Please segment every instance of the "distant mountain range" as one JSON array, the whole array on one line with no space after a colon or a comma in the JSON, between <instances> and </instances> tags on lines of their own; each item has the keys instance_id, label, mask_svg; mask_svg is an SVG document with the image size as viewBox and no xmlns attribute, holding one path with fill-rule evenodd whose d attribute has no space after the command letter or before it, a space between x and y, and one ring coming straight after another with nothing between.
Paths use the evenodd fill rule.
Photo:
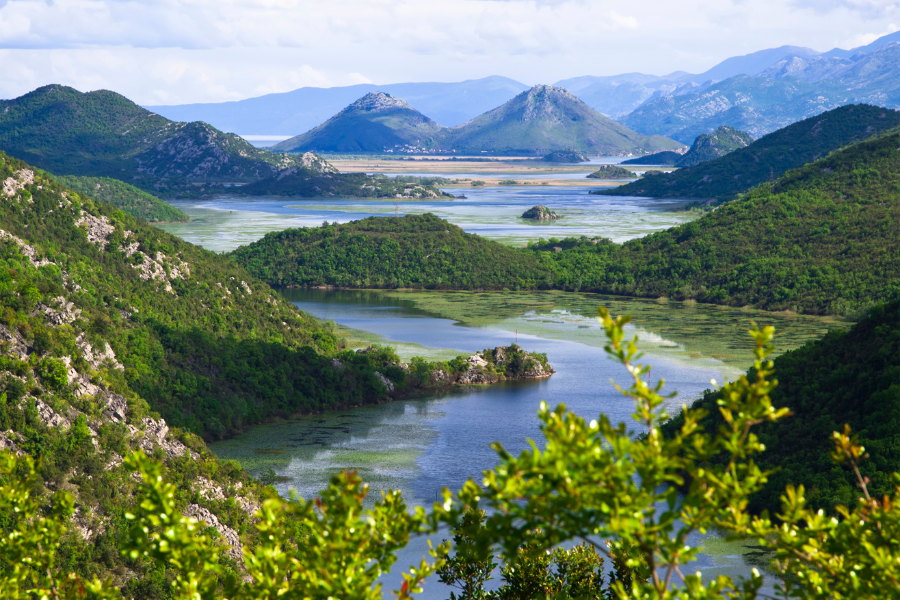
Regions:
<instances>
[{"instance_id":1,"label":"distant mountain range","mask_svg":"<svg viewBox=\"0 0 900 600\"><path fill-rule=\"evenodd\" d=\"M567 89L593 109L640 133L665 135L689 145L699 135L726 124L758 137L797 121L845 104L866 103L900 109L900 50L894 45L900 42L899 32L884 36L871 44L848 50L836 49L823 53L799 46L781 46L727 59L699 75L679 71L663 76L633 73L611 76L586 76L560 80L553 85ZM245 134L294 135L314 128L366 93L379 90L412 105L426 117L446 127L456 127L504 103L528 89L528 85L503 77L496 76L454 83L405 83L385 85L366 84L334 88L306 88L234 102L146 107L156 113L176 121L203 121L220 129Z\"/></svg>"},{"instance_id":2,"label":"distant mountain range","mask_svg":"<svg viewBox=\"0 0 900 600\"><path fill-rule=\"evenodd\" d=\"M665 149L680 148L682 144L660 136L648 136L636 133L596 112L568 91L558 87L538 85L522 93L500 106L454 128L443 127L419 112L407 103L382 92L371 92L314 129L276 145L273 149L288 152L415 152L426 151L541 156L557 150L575 150L590 154L622 155L627 154L644 154Z\"/></svg>"},{"instance_id":3,"label":"distant mountain range","mask_svg":"<svg viewBox=\"0 0 900 600\"><path fill-rule=\"evenodd\" d=\"M163 106L147 106L149 110L175 121L204 121L222 130L245 134L289 135L307 131L319 125L348 105L369 92L380 91L403 100L416 107L434 121L449 127L456 126L504 103L530 87L506 77L494 76L455 83L404 83L384 85L362 84L347 87L319 88L310 87L233 102Z\"/></svg>"}]
</instances>

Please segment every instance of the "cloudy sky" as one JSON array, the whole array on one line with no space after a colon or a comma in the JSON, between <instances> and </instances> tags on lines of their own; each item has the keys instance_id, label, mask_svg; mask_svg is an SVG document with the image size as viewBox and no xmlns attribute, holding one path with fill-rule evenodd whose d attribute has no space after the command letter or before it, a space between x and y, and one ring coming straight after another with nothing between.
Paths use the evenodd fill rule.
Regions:
<instances>
[{"instance_id":1,"label":"cloudy sky","mask_svg":"<svg viewBox=\"0 0 900 600\"><path fill-rule=\"evenodd\" d=\"M633 71L662 74L677 70L699 73L728 57L787 44L824 50L859 46L900 28L900 0L390 0L0 0L0 98L12 98L47 83L63 83L85 91L103 88L117 91L144 105L233 100L308 86L331 87L365 82L454 81L502 74L527 84L548 83L578 75L609 75Z\"/></svg>"}]
</instances>

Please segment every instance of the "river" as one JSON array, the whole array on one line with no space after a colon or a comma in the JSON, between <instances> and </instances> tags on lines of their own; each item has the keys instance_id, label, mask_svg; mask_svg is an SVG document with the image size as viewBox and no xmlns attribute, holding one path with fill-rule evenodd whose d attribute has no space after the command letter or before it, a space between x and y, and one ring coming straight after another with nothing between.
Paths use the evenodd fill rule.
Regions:
<instances>
[{"instance_id":1,"label":"river","mask_svg":"<svg viewBox=\"0 0 900 600\"><path fill-rule=\"evenodd\" d=\"M669 405L672 412L710 387L711 378L720 382L744 371L750 363L750 340L746 333L751 321L777 323L780 349L788 349L823 334L835 321L684 303L545 292L504 293L286 290L285 295L298 307L322 319L334 321L355 347L377 342L393 345L403 357L447 358L517 341L525 350L545 352L557 373L547 380L460 388L449 392L256 427L235 438L210 445L219 457L238 460L253 475L271 469L281 480L275 487L285 496L292 488L303 498L313 498L334 473L356 468L370 486L370 503L386 489L401 489L410 504L429 505L443 486L456 491L469 477L479 481L482 471L496 465L496 455L489 445L498 441L514 453L526 447L527 439L542 440L536 412L542 400L553 406L562 402L582 417L595 418L601 411L617 421L631 422L632 403L614 390L611 380L627 384L627 373L603 354L603 334L595 315L598 304L636 317L629 331L639 336L655 380L665 378L667 390L679 392ZM374 215L433 212L469 231L515 245L540 237L575 235L601 236L621 241L691 220L695 216L676 210L680 202L589 196L580 188L509 188L466 189L466 200L391 203L345 199L224 198L174 203L193 217L191 223L164 225L166 230L213 250L227 251L284 227L319 225L323 220L343 222ZM701 540L706 551L696 565L709 574L747 574L752 559L750 546L709 536ZM523 210L541 202L563 214L565 218L548 225L532 225L517 218ZM400 553L395 572L417 562L426 552L426 539L416 539ZM432 580L421 597L434 600L448 597L450 589ZM401 576L396 572L382 577L387 590L398 586Z\"/></svg>"}]
</instances>

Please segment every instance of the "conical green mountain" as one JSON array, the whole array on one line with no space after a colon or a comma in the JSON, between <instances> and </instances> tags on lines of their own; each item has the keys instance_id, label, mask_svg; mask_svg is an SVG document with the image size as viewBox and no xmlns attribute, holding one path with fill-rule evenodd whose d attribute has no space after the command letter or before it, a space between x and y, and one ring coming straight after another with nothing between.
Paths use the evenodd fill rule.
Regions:
<instances>
[{"instance_id":1,"label":"conical green mountain","mask_svg":"<svg viewBox=\"0 0 900 600\"><path fill-rule=\"evenodd\" d=\"M321 125L307 132L277 144L273 149L289 152L382 152L413 148L431 148L446 129L416 110L404 101L382 92L371 92L356 101Z\"/></svg>"},{"instance_id":2,"label":"conical green mountain","mask_svg":"<svg viewBox=\"0 0 900 600\"><path fill-rule=\"evenodd\" d=\"M256 148L237 135L224 133L203 122L176 123L142 108L118 93L103 90L86 93L60 85L47 85L13 100L0 101L0 149L15 157L58 175L69 175L117 178L159 196L202 194L202 185L226 182L252 182L268 177L285 168L298 167L334 171L328 164L314 156L284 156Z\"/></svg>"},{"instance_id":3,"label":"conical green mountain","mask_svg":"<svg viewBox=\"0 0 900 600\"><path fill-rule=\"evenodd\" d=\"M595 111L565 89L547 85L537 85L499 107L449 131L443 145L445 149L454 149L457 153L482 152L498 154L544 155L555 150L572 149L591 154L613 155L644 154L683 147L682 143L660 136L648 136L637 133Z\"/></svg>"}]
</instances>

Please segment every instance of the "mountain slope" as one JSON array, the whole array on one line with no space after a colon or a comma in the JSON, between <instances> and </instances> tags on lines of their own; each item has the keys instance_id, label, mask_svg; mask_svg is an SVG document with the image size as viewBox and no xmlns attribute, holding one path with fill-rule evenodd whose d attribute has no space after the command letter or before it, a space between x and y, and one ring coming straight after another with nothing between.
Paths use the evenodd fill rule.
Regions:
<instances>
[{"instance_id":1,"label":"mountain slope","mask_svg":"<svg viewBox=\"0 0 900 600\"><path fill-rule=\"evenodd\" d=\"M869 490L873 497L880 497L894 489L890 477L900 460L900 310L900 301L874 309L848 332L830 332L826 337L775 358L774 364L778 385L771 394L773 406L788 408L795 414L776 423L763 424L755 430L766 449L756 460L763 469L776 469L763 490L751 498L751 511L769 510L774 515L781 509L780 497L788 483L805 486L807 500L812 508L833 511L836 505L854 506L859 493L854 472L834 465L830 455L834 447L830 436L848 423L870 457L861 464L862 475L870 479ZM712 431L723 420L717 408L718 392L707 392L693 407L708 410L708 415L700 425ZM673 435L684 421L680 416L663 425L663 432Z\"/></svg>"},{"instance_id":2,"label":"mountain slope","mask_svg":"<svg viewBox=\"0 0 900 600\"><path fill-rule=\"evenodd\" d=\"M596 112L568 91L558 87L539 85L517 96L505 104L449 131L442 143L444 149L455 150L459 153L474 152L480 153L544 155L554 150L574 149L591 154L618 155L633 153L640 154L681 147L679 143L660 136L647 136L636 133Z\"/></svg>"},{"instance_id":3,"label":"mountain slope","mask_svg":"<svg viewBox=\"0 0 900 600\"><path fill-rule=\"evenodd\" d=\"M663 296L739 306L752 305L769 310L792 310L810 313L855 314L877 303L900 299L900 194L900 134L894 133L845 148L817 161L788 172L771 186L763 185L688 224L615 246L615 251L584 243L562 252L542 252L546 258L557 264L557 281L578 282L583 290L655 297ZM741 152L752 152L753 145L713 162L725 161Z\"/></svg>"},{"instance_id":4,"label":"mountain slope","mask_svg":"<svg viewBox=\"0 0 900 600\"><path fill-rule=\"evenodd\" d=\"M152 223L184 221L189 221L188 215L157 198L135 187L118 180L109 178L82 177L74 176L60 176L55 177L65 186L78 192L83 195L108 203L122 210L128 214L145 220Z\"/></svg>"},{"instance_id":5,"label":"mountain slope","mask_svg":"<svg viewBox=\"0 0 900 600\"><path fill-rule=\"evenodd\" d=\"M733 151L750 145L754 140L749 134L727 126L722 126L709 134L702 134L696 138L689 151L677 160L674 165L680 168L688 167L719 158Z\"/></svg>"},{"instance_id":6,"label":"mountain slope","mask_svg":"<svg viewBox=\"0 0 900 600\"><path fill-rule=\"evenodd\" d=\"M330 356L340 351L342 341L328 326L299 311L242 268L216 254L202 250L103 203L64 188L57 181L19 161L0 155L4 200L0 205L0 227L3 237L16 236L22 242L6 246L13 253L27 245L35 261L48 264L37 269L42 274L32 287L16 278L21 267L11 265L0 274L7 283L6 296L0 295L10 320L26 322L35 309L42 314L64 313L71 316L55 317L83 332L97 349L108 343L117 367L93 367L117 394L141 396L170 423L211 439L278 415L383 400L385 391L369 365L358 362L342 376L334 372Z\"/></svg>"},{"instance_id":7,"label":"mountain slope","mask_svg":"<svg viewBox=\"0 0 900 600\"><path fill-rule=\"evenodd\" d=\"M779 177L788 170L799 167L843 146L900 126L900 112L865 105L845 106L791 125L761 138L746 147L714 160L667 174L653 174L621 187L600 191L599 194L665 197L729 199L759 184Z\"/></svg>"},{"instance_id":8,"label":"mountain slope","mask_svg":"<svg viewBox=\"0 0 900 600\"><path fill-rule=\"evenodd\" d=\"M329 88L306 87L291 91L231 102L145 107L150 111L176 121L203 121L221 130L238 132L242 134L262 134L285 135L308 131L321 124L354 101L367 93L379 91L403 100L416 107L431 119L445 126L456 126L505 102L529 87L506 77L492 76L481 79L450 83L423 82L381 85L369 84Z\"/></svg>"},{"instance_id":9,"label":"mountain slope","mask_svg":"<svg viewBox=\"0 0 900 600\"><path fill-rule=\"evenodd\" d=\"M304 152L361 153L392 151L409 147L423 148L432 146L436 137L440 135L444 128L415 110L408 103L381 92L371 92L354 102L324 123L307 132L275 145L272 150L287 152Z\"/></svg>"},{"instance_id":10,"label":"mountain slope","mask_svg":"<svg viewBox=\"0 0 900 600\"><path fill-rule=\"evenodd\" d=\"M312 156L300 157L275 154L257 149L236 135L223 133L204 123L175 123L141 108L123 96L104 90L87 93L59 85L48 85L13 100L0 101L0 150L58 175L73 175L117 178L159 196L194 195L204 192L204 186L225 182L250 182L269 176L284 168L301 167L329 170L328 164Z\"/></svg>"}]
</instances>

